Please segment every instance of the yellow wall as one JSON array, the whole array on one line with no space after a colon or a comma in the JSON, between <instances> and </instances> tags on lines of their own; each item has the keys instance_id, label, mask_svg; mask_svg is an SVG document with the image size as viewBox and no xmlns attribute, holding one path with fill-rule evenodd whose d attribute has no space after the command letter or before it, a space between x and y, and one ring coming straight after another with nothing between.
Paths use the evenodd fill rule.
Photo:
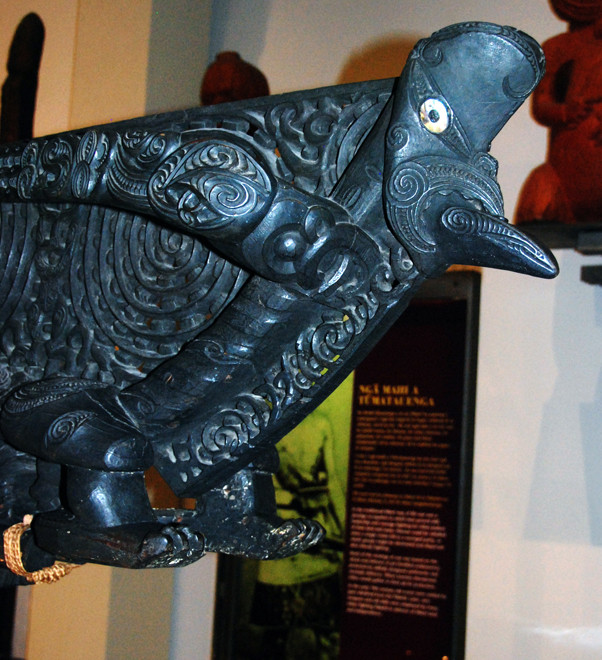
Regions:
<instances>
[{"instance_id":1,"label":"yellow wall","mask_svg":"<svg viewBox=\"0 0 602 660\"><path fill-rule=\"evenodd\" d=\"M73 0L3 0L1 7L0 32L0 61L5 64L13 34L20 20L28 13L35 12L41 17L46 30L44 50L40 70L34 131L37 136L67 130L69 123L75 42L78 1ZM1 68L3 78L5 69L3 64Z\"/></svg>"},{"instance_id":2,"label":"yellow wall","mask_svg":"<svg viewBox=\"0 0 602 660\"><path fill-rule=\"evenodd\" d=\"M27 660L49 660L73 657L83 660L103 660L106 656L111 580L111 568L89 565L78 569L58 583L50 585L43 584L30 587L31 594L26 654Z\"/></svg>"},{"instance_id":3,"label":"yellow wall","mask_svg":"<svg viewBox=\"0 0 602 660\"><path fill-rule=\"evenodd\" d=\"M110 0L85 0L78 3L72 88L69 119L70 129L144 115L146 103L146 76L151 22L152 0Z\"/></svg>"}]
</instances>

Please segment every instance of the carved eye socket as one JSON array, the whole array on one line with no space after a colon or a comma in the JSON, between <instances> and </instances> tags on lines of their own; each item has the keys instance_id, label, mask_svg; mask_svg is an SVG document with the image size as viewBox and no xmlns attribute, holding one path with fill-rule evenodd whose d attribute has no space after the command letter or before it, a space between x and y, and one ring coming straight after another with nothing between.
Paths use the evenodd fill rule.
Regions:
<instances>
[{"instance_id":1,"label":"carved eye socket","mask_svg":"<svg viewBox=\"0 0 602 660\"><path fill-rule=\"evenodd\" d=\"M450 121L449 111L446 105L438 99L430 98L423 102L420 108L420 119L427 130L432 133L437 134L444 132L448 128Z\"/></svg>"}]
</instances>

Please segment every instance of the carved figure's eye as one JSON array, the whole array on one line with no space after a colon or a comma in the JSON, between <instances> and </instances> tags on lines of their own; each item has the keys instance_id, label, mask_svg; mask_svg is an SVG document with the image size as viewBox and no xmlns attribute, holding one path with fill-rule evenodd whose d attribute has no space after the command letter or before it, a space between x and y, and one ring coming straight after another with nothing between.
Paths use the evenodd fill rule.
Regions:
<instances>
[{"instance_id":1,"label":"carved figure's eye","mask_svg":"<svg viewBox=\"0 0 602 660\"><path fill-rule=\"evenodd\" d=\"M422 103L419 113L422 123L429 132L436 134L442 133L448 128L450 121L449 111L446 105L440 100L433 98L429 98Z\"/></svg>"}]
</instances>

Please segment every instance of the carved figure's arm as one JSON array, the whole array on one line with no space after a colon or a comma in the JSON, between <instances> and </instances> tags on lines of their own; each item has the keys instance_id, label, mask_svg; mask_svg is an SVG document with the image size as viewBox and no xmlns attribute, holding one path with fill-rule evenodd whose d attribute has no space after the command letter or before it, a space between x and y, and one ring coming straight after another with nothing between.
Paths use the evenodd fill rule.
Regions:
<instances>
[{"instance_id":1,"label":"carved figure's arm","mask_svg":"<svg viewBox=\"0 0 602 660\"><path fill-rule=\"evenodd\" d=\"M186 233L199 237L219 253L246 269L306 295L326 295L341 284L349 270L355 270L368 254L376 255L377 247L374 241L353 223L347 211L333 201L301 191L274 176L253 147L226 131L202 130L177 133L168 131L126 132L93 129L85 133L60 135L33 141L24 146L6 147L0 166L0 196L8 201L29 201L87 203L115 207L152 216Z\"/></svg>"},{"instance_id":2,"label":"carved figure's arm","mask_svg":"<svg viewBox=\"0 0 602 660\"><path fill-rule=\"evenodd\" d=\"M579 122L587 113L587 107L579 100L574 99L569 103L568 95L574 64L570 34L561 34L551 39L544 44L544 50L546 57L546 73L533 94L533 113L537 121L545 126L554 127L561 127L570 123Z\"/></svg>"}]
</instances>

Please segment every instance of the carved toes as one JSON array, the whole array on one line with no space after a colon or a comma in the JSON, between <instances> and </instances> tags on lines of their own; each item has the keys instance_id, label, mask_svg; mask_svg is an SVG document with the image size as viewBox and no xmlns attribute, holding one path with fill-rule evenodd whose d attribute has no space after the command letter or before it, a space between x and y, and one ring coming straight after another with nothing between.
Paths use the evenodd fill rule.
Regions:
<instances>
[{"instance_id":1,"label":"carved toes","mask_svg":"<svg viewBox=\"0 0 602 660\"><path fill-rule=\"evenodd\" d=\"M159 533L151 533L144 539L140 554L140 558L144 566L148 568L183 566L194 562L205 554L205 541L203 535L186 526L168 525L161 529Z\"/></svg>"},{"instance_id":2,"label":"carved toes","mask_svg":"<svg viewBox=\"0 0 602 660\"><path fill-rule=\"evenodd\" d=\"M303 551L318 543L323 538L325 531L321 525L315 521L310 519L293 519L286 521L281 525L273 530L270 535L270 541L271 551L269 555L269 559L274 559L288 557Z\"/></svg>"}]
</instances>

